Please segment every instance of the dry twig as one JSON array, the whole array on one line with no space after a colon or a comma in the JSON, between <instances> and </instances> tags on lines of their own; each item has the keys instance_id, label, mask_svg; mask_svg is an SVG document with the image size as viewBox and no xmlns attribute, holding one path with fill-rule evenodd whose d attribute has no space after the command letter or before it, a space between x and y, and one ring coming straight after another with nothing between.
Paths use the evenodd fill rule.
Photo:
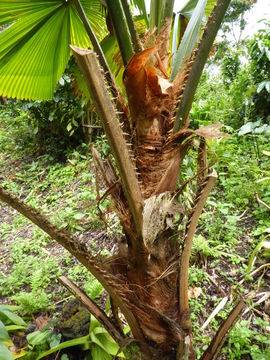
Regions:
<instances>
[{"instance_id":1,"label":"dry twig","mask_svg":"<svg viewBox=\"0 0 270 360\"><path fill-rule=\"evenodd\" d=\"M265 207L269 210L270 210L270 206L260 199L258 195L258 194L257 190L254 194L255 196L255 198L259 206L263 205Z\"/></svg>"},{"instance_id":2,"label":"dry twig","mask_svg":"<svg viewBox=\"0 0 270 360\"><path fill-rule=\"evenodd\" d=\"M206 328L212 319L223 309L226 304L228 300L228 298L227 296L222 299L222 300L216 307L205 322L202 326L201 328L202 330Z\"/></svg>"},{"instance_id":3,"label":"dry twig","mask_svg":"<svg viewBox=\"0 0 270 360\"><path fill-rule=\"evenodd\" d=\"M89 311L104 327L114 339L118 344L122 344L125 339L124 335L121 333L111 320L105 313L102 309L98 307L96 303L91 300L87 295L65 276L61 276L59 279L64 286L86 307Z\"/></svg>"},{"instance_id":4,"label":"dry twig","mask_svg":"<svg viewBox=\"0 0 270 360\"><path fill-rule=\"evenodd\" d=\"M241 299L234 308L231 312L228 317L222 324L219 329L208 348L203 355L200 360L215 360L225 340L226 336L243 310L244 306L244 301Z\"/></svg>"}]
</instances>

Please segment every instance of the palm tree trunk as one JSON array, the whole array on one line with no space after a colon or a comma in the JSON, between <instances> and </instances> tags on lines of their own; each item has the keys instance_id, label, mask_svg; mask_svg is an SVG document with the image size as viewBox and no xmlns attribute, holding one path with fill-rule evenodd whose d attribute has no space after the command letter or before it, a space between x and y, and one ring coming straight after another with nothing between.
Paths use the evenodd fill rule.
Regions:
<instances>
[{"instance_id":1,"label":"palm tree trunk","mask_svg":"<svg viewBox=\"0 0 270 360\"><path fill-rule=\"evenodd\" d=\"M114 122L109 98L105 102L107 90L100 85L102 77L95 55L90 50L84 51L73 47L73 52L85 79L111 145L115 158L119 162L120 182L111 194L126 236L121 242L125 244L125 250L109 261L108 271L118 277L118 285L122 285L126 301L142 332L145 344L152 359L180 359L188 353L188 358L193 360L194 356L190 340L188 348L184 346L184 355L178 350L190 336L191 330L186 299L184 312L178 300L187 297L187 273L191 242L201 210L214 182L207 180L199 190L194 208L191 212L186 234L182 234L183 241L179 242L177 229L178 224L174 222L174 215L181 212L177 199L173 192L176 188L177 176L181 163L191 143L187 141L182 144L192 133L186 128L176 142L167 143L167 136L172 127L171 119L173 114L170 108L175 101L173 89L160 69L156 67L155 60L159 55L147 50L134 57L127 67L124 79L127 91L132 119L136 119L133 125L136 129L136 137L129 151L127 158L122 155L128 146L121 139L121 132L112 130ZM151 81L165 80L165 89L170 88L171 93L165 94L164 89L158 89L158 93L152 93L149 99L142 96L133 97L133 90L141 86L148 87L148 93L151 89L152 83L148 81L151 74ZM109 167L96 155L106 184L111 187L118 181L116 173L109 178L108 171ZM179 245L183 247L182 256L179 255ZM143 64L141 68L136 65L140 60ZM133 159L132 148L134 153L133 167L129 159ZM183 267L183 281L180 271ZM161 107L155 108L157 101ZM135 165L138 172L138 179L135 169ZM112 139L116 134L117 140ZM208 179L215 179L214 175Z\"/></svg>"}]
</instances>

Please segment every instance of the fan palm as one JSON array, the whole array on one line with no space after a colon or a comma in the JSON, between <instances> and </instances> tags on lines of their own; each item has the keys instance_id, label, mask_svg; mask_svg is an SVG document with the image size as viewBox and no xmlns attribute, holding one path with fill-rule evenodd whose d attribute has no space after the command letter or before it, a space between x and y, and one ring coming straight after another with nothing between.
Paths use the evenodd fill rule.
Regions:
<instances>
[{"instance_id":1,"label":"fan palm","mask_svg":"<svg viewBox=\"0 0 270 360\"><path fill-rule=\"evenodd\" d=\"M54 86L64 69L71 53L67 45L71 42L73 52L86 83L111 147L117 167L118 173L109 159L103 160L95 149L93 155L113 203L123 229L123 236L119 241L119 253L108 259L93 258L86 247L52 225L41 215L1 189L0 199L10 204L47 232L67 249L98 278L111 297L114 322L104 315L100 320L111 334L122 345L129 343L123 334L118 312L123 314L130 326L134 341L139 343L141 353L137 357L152 359L194 359L194 353L191 341L191 327L188 300L188 271L192 240L203 207L216 179L215 171L209 172L206 155L206 139L223 136L218 125L211 125L194 131L189 128L188 115L197 85L215 37L230 0L189 0L173 22L173 0L152 0L149 20L146 13L144 0L130 2L139 9L141 15L135 23L131 13L131 5L125 0L104 1L112 25L124 67L123 80L125 92L118 88L111 71L112 59L106 59L94 34L104 37L104 20L97 10L98 1L41 1L29 0L25 1L1 1L0 6L0 22L13 24L0 35L0 93L13 97L46 99L51 96ZM179 184L182 163L190 148L196 146L195 138L199 138L198 153L198 167L196 175L197 189L191 211L186 205L182 196L186 183ZM202 359L215 359L224 337L244 305L241 300L216 335ZM173 32L172 48L174 53L172 59L170 47L172 28ZM89 309L98 317L96 306ZM178 231L180 223L185 230ZM81 48L92 46L94 50Z\"/></svg>"}]
</instances>

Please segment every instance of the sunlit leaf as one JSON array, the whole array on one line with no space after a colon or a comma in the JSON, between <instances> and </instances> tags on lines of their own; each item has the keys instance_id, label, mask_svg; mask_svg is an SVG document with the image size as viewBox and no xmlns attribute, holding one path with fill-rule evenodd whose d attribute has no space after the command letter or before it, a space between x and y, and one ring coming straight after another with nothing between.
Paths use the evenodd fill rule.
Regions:
<instances>
[{"instance_id":1,"label":"sunlit leaf","mask_svg":"<svg viewBox=\"0 0 270 360\"><path fill-rule=\"evenodd\" d=\"M26 326L18 325L8 325L7 324L6 329L8 332L10 331L25 330L26 328Z\"/></svg>"},{"instance_id":2,"label":"sunlit leaf","mask_svg":"<svg viewBox=\"0 0 270 360\"><path fill-rule=\"evenodd\" d=\"M245 124L239 129L238 134L239 135L243 135L248 134L253 132L256 127L260 126L261 122L259 119L258 121L254 122L249 122Z\"/></svg>"},{"instance_id":3,"label":"sunlit leaf","mask_svg":"<svg viewBox=\"0 0 270 360\"><path fill-rule=\"evenodd\" d=\"M52 333L52 331L51 330L48 330L44 331L36 331L31 333L27 335L27 340L30 345L34 347L34 346L42 344L47 341L50 337Z\"/></svg>"},{"instance_id":4,"label":"sunlit leaf","mask_svg":"<svg viewBox=\"0 0 270 360\"><path fill-rule=\"evenodd\" d=\"M0 34L1 49L0 54L0 95L25 99L37 99L44 100L52 98L54 89L64 70L71 55L70 44L76 45L80 47L87 47L91 45L90 41L73 3L59 0L49 1L41 1L33 0L13 1L1 1L0 6L0 23L14 22ZM104 19L100 11L100 0L81 0L86 12L89 17L92 28L100 39L105 35Z\"/></svg>"},{"instance_id":5,"label":"sunlit leaf","mask_svg":"<svg viewBox=\"0 0 270 360\"><path fill-rule=\"evenodd\" d=\"M262 150L262 153L267 156L270 156L270 151L264 150Z\"/></svg>"},{"instance_id":6,"label":"sunlit leaf","mask_svg":"<svg viewBox=\"0 0 270 360\"><path fill-rule=\"evenodd\" d=\"M95 334L93 331L90 335L92 342L99 346L100 347L107 353L111 355L120 357L124 357L123 353L118 354L119 348L119 347L110 336L106 333L101 333Z\"/></svg>"},{"instance_id":7,"label":"sunlit leaf","mask_svg":"<svg viewBox=\"0 0 270 360\"><path fill-rule=\"evenodd\" d=\"M259 93L265 88L269 94L270 92L270 81L263 81L260 83L259 84L257 88L257 93Z\"/></svg>"},{"instance_id":8,"label":"sunlit leaf","mask_svg":"<svg viewBox=\"0 0 270 360\"><path fill-rule=\"evenodd\" d=\"M9 310L3 306L0 305L0 319L3 321L7 319L12 323L16 325L20 325L25 326L26 324L22 318L17 315L13 312Z\"/></svg>"},{"instance_id":9,"label":"sunlit leaf","mask_svg":"<svg viewBox=\"0 0 270 360\"><path fill-rule=\"evenodd\" d=\"M23 349L16 349L16 353L12 352L13 359L17 359L25 357L25 356L27 353L28 352Z\"/></svg>"},{"instance_id":10,"label":"sunlit leaf","mask_svg":"<svg viewBox=\"0 0 270 360\"><path fill-rule=\"evenodd\" d=\"M113 357L101 348L98 346L93 346L91 349L91 351L92 359L99 360L111 360L112 358Z\"/></svg>"},{"instance_id":11,"label":"sunlit leaf","mask_svg":"<svg viewBox=\"0 0 270 360\"><path fill-rule=\"evenodd\" d=\"M251 272L253 266L256 260L257 255L259 251L263 248L267 250L269 250L270 248L270 241L267 241L264 239L256 246L251 255L248 266L246 272L247 274ZM268 237L267 235L266 238Z\"/></svg>"}]
</instances>

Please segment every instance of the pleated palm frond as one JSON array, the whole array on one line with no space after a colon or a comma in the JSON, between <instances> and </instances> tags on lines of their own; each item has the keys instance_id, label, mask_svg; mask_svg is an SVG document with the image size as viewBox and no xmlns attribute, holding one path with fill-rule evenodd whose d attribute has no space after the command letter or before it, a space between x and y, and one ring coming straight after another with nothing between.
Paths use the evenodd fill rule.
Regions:
<instances>
[{"instance_id":1,"label":"pleated palm frond","mask_svg":"<svg viewBox=\"0 0 270 360\"><path fill-rule=\"evenodd\" d=\"M178 35L178 26L179 16L176 15L175 20L175 28L173 29L172 52L174 54L173 65L171 76L171 80L175 79L175 78L183 65L190 55L192 51L195 47L199 38L200 30L203 24L212 11L215 4L217 0L190 0L180 11L179 13L189 20L178 50L177 51Z\"/></svg>"},{"instance_id":2,"label":"pleated palm frond","mask_svg":"<svg viewBox=\"0 0 270 360\"><path fill-rule=\"evenodd\" d=\"M0 34L0 95L11 98L47 100L52 98L55 86L65 69L71 55L70 44L86 48L92 45L72 1L65 1L59 0L49 1L27 0L19 1L11 0L0 2L0 24L9 24L11 25ZM100 0L80 0L83 6L95 33L100 41L106 34L105 20L100 10Z\"/></svg>"},{"instance_id":3,"label":"pleated palm frond","mask_svg":"<svg viewBox=\"0 0 270 360\"><path fill-rule=\"evenodd\" d=\"M179 41L179 35L180 15L182 15L183 16L182 21L184 21L188 22L190 19L198 3L198 0L189 0L188 2L182 5L178 11L175 17L173 27L172 48L171 50L172 54L175 54L177 50ZM208 0L205 7L205 14L207 18L208 18L211 13L216 2L216 0Z\"/></svg>"}]
</instances>

